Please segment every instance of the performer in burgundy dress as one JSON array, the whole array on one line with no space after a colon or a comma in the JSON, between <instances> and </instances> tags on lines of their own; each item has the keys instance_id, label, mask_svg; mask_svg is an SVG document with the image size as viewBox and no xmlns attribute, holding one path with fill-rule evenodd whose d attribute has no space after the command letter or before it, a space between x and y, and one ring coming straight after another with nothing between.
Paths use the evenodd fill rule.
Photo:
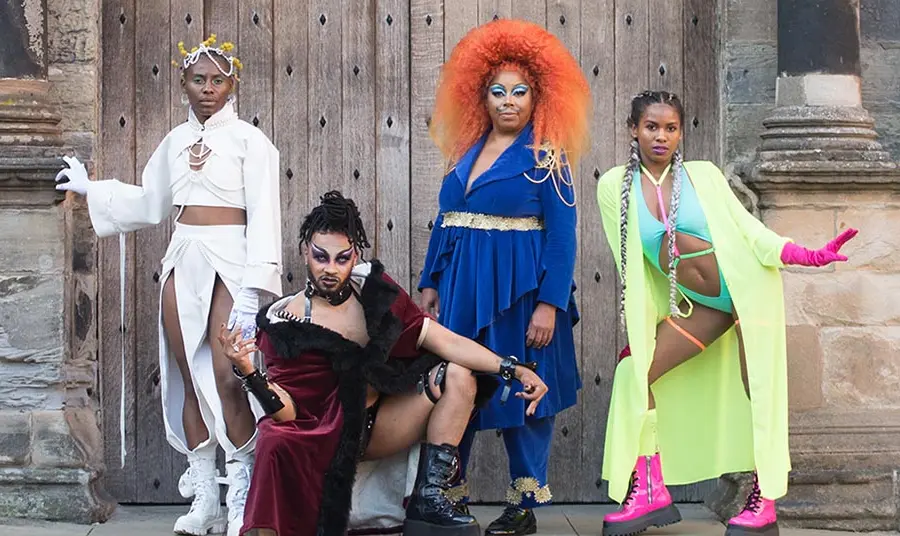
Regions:
<instances>
[{"instance_id":1,"label":"performer in burgundy dress","mask_svg":"<svg viewBox=\"0 0 900 536\"><path fill-rule=\"evenodd\" d=\"M490 397L498 386L493 374L501 375L507 395L513 378L525 388L514 396L528 401L525 411L532 415L548 388L530 367L497 355L472 340L454 334L427 316L375 261L358 263L369 244L354 202L330 191L307 217L301 228L301 246L309 267L306 291L283 298L258 313L257 321L260 332L257 339L242 340L240 332L221 329L220 340L248 390L258 397L268 415L260 421L256 463L246 506L243 533L264 536L344 535L347 525L352 489L358 460L389 457L421 442L418 475L406 510L405 535L478 536L481 531L474 518L457 510L445 494L459 477L458 446L477 402ZM257 344L265 357L267 377L253 367L251 356Z\"/></svg>"}]
</instances>

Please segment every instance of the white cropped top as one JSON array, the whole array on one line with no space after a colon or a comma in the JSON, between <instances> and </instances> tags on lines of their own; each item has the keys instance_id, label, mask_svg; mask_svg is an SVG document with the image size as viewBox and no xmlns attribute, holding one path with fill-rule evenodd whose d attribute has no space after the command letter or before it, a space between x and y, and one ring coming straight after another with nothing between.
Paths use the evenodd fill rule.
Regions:
<instances>
[{"instance_id":1,"label":"white cropped top","mask_svg":"<svg viewBox=\"0 0 900 536\"><path fill-rule=\"evenodd\" d=\"M246 208L246 201L244 193L244 180L241 163L244 155L233 151L234 147L227 147L228 143L220 139L222 130L240 123L230 104L202 124L190 110L187 124L195 141L192 145L182 148L172 163L171 181L173 204L177 206L202 206ZM210 153L209 157L198 170L191 169L190 160L192 147L201 147Z\"/></svg>"}]
</instances>

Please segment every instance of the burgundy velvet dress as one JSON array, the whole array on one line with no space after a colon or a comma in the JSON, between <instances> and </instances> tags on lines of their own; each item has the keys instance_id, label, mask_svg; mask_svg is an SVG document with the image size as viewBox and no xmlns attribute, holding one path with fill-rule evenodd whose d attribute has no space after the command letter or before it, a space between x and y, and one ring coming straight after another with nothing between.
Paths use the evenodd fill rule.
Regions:
<instances>
[{"instance_id":1,"label":"burgundy velvet dress","mask_svg":"<svg viewBox=\"0 0 900 536\"><path fill-rule=\"evenodd\" d=\"M420 375L440 362L438 357L421 352L417 344L428 317L412 300L409 295L385 274L381 264L374 260L359 293L370 341L363 347L322 326L296 321L273 321L267 306L258 315L258 346L264 355L269 379L290 394L296 405L297 419L278 423L267 416L260 421L255 463L245 511L242 533L254 528L274 530L280 536L340 536L345 534L365 417L367 386L371 386L383 396L415 390ZM271 308L284 307L293 295L272 304ZM364 274L370 265L360 265Z\"/></svg>"}]
</instances>

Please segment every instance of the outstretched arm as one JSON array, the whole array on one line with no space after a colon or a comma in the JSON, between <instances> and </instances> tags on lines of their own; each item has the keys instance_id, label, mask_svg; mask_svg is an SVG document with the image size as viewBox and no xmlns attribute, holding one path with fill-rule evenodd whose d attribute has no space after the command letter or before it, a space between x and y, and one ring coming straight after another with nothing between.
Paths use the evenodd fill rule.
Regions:
<instances>
[{"instance_id":1,"label":"outstretched arm","mask_svg":"<svg viewBox=\"0 0 900 536\"><path fill-rule=\"evenodd\" d=\"M485 347L470 339L461 336L453 332L436 322L430 322L421 344L422 348L439 356L447 361L477 372L494 373L500 372L502 358ZM515 395L530 402L526 410L527 415L533 415L540 401L549 389L537 374L527 367L519 365L515 367L515 378L523 384L524 390Z\"/></svg>"}]
</instances>

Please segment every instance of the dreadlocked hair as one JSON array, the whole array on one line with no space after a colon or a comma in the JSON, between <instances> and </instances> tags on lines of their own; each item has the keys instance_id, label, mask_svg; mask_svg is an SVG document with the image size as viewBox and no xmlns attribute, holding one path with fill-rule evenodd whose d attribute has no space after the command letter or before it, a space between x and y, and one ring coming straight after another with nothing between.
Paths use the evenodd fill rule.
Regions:
<instances>
[{"instance_id":1,"label":"dreadlocked hair","mask_svg":"<svg viewBox=\"0 0 900 536\"><path fill-rule=\"evenodd\" d=\"M363 250L371 247L367 237L359 211L353 200L344 197L340 191L332 190L320 197L320 204L311 211L305 218L300 229L300 244L309 244L314 234L320 232L324 233L333 232L345 234L362 257Z\"/></svg>"},{"instance_id":2,"label":"dreadlocked hair","mask_svg":"<svg viewBox=\"0 0 900 536\"><path fill-rule=\"evenodd\" d=\"M640 144L636 138L630 142L630 152L622 185L621 196L620 226L621 288L619 304L619 314L623 329L625 326L625 305L627 254L627 216L632 186L635 179L640 180L641 168ZM677 300L678 295L677 284L675 246L675 231L682 187L682 182L684 173L682 156L679 149L673 154L672 165L673 186L668 219L669 223L666 229L668 242L668 256L669 302L670 314L679 315ZM677 95L664 91L645 91L633 96L631 103L631 110L626 122L629 128L638 126L641 118L648 107L653 104L665 104L671 106L678 113L680 123L684 125L684 108Z\"/></svg>"}]
</instances>

